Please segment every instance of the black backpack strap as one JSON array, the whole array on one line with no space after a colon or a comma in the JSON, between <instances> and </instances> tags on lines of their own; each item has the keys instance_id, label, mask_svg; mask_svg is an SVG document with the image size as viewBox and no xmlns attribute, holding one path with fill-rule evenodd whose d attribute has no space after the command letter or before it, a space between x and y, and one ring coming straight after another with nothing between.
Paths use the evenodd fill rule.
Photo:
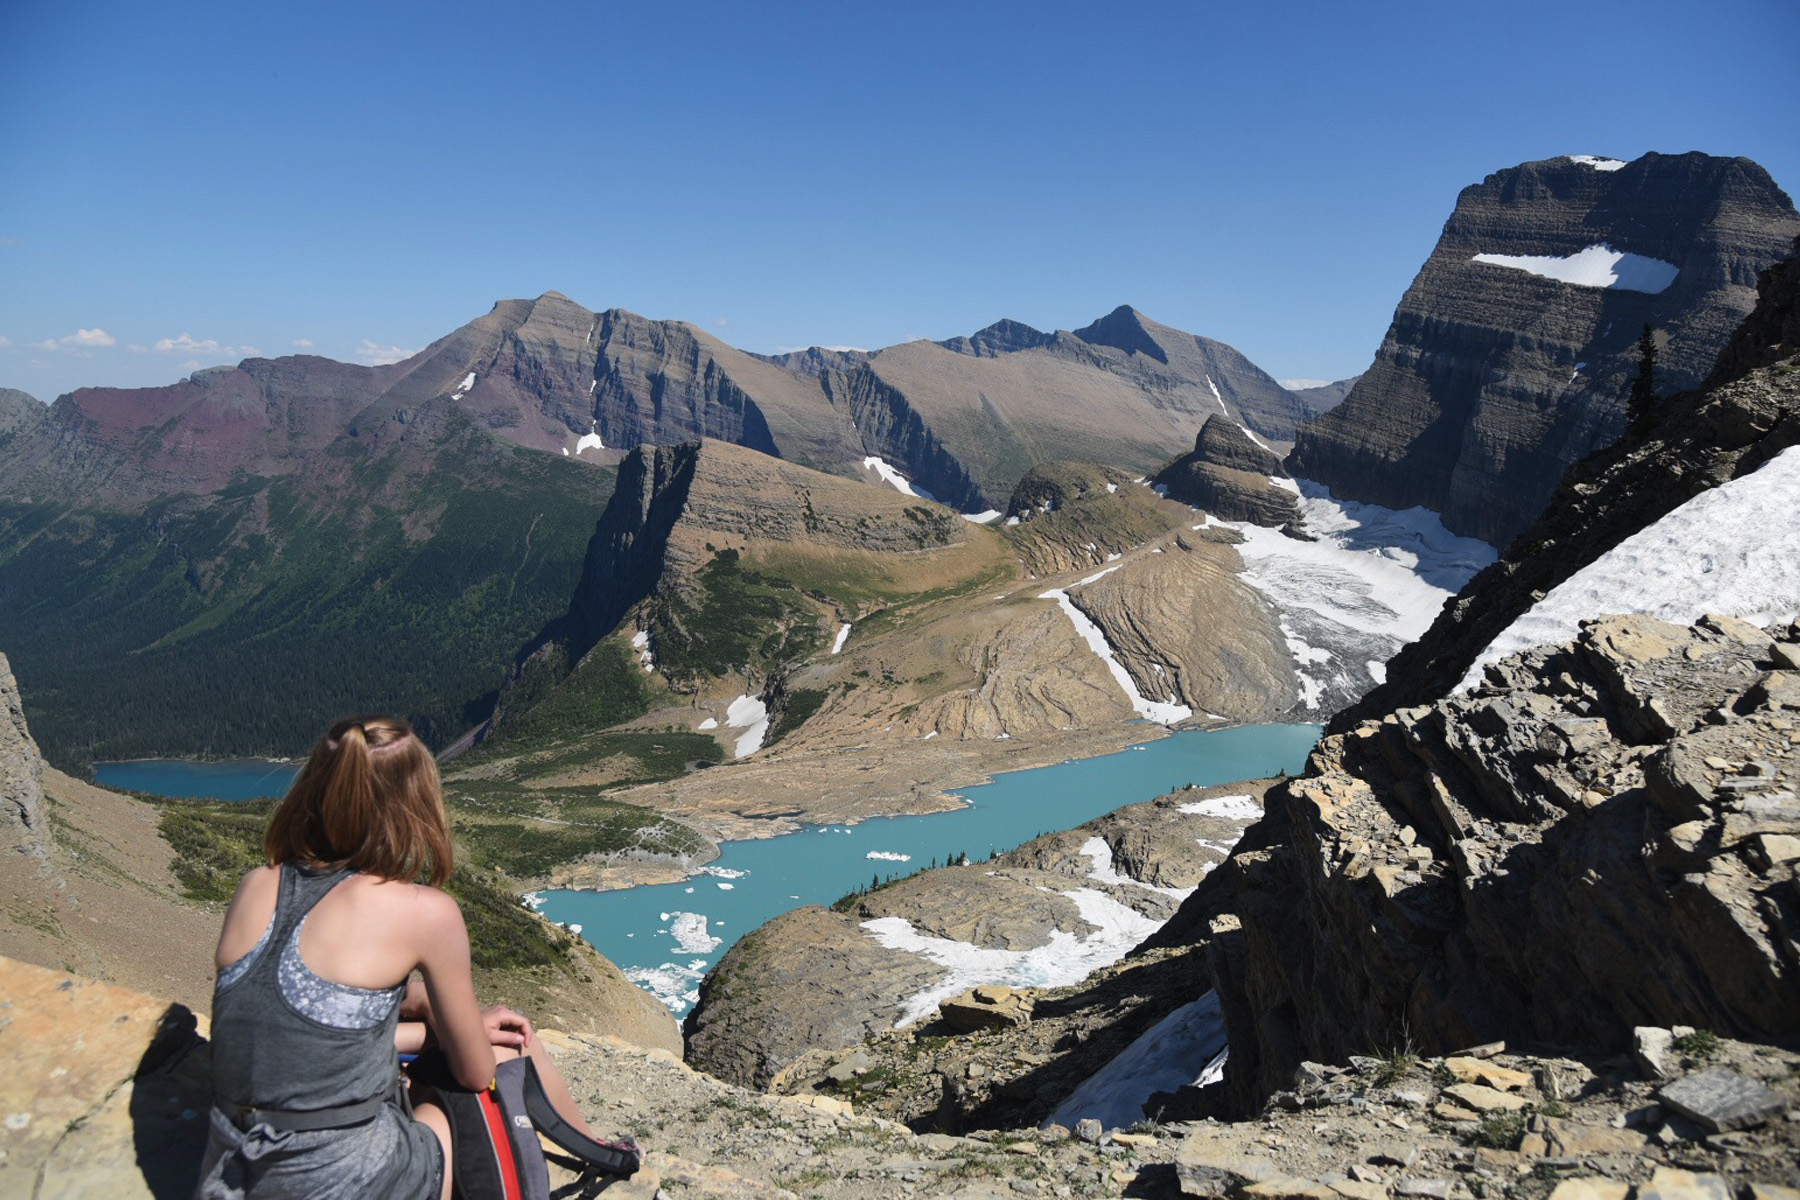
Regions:
<instances>
[{"instance_id":1,"label":"black backpack strap","mask_svg":"<svg viewBox=\"0 0 1800 1200\"><path fill-rule=\"evenodd\" d=\"M642 1165L643 1152L629 1136L612 1142L599 1140L578 1131L558 1113L548 1098L534 1062L524 1058L523 1094L527 1114L537 1131L570 1156L577 1170L592 1171L622 1179L632 1177Z\"/></svg>"}]
</instances>

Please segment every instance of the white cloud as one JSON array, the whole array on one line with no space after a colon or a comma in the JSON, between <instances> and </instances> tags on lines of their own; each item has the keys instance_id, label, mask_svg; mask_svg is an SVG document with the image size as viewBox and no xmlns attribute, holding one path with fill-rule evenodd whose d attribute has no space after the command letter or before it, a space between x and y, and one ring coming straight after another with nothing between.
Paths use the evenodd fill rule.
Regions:
<instances>
[{"instance_id":1,"label":"white cloud","mask_svg":"<svg viewBox=\"0 0 1800 1200\"><path fill-rule=\"evenodd\" d=\"M0 347L4 347L11 346L12 344L9 338L3 335L0 335Z\"/></svg>"},{"instance_id":2,"label":"white cloud","mask_svg":"<svg viewBox=\"0 0 1800 1200\"><path fill-rule=\"evenodd\" d=\"M185 332L174 338L161 338L152 346L159 353L175 353L214 358L240 358L257 356L260 352L256 347L221 345L215 338L195 339Z\"/></svg>"},{"instance_id":3,"label":"white cloud","mask_svg":"<svg viewBox=\"0 0 1800 1200\"><path fill-rule=\"evenodd\" d=\"M370 365L385 365L401 361L419 353L419 349L407 349L392 345L380 345L365 337L354 353L360 362Z\"/></svg>"},{"instance_id":4,"label":"white cloud","mask_svg":"<svg viewBox=\"0 0 1800 1200\"><path fill-rule=\"evenodd\" d=\"M148 348L142 344L132 343L127 346L128 351L135 353L146 353Z\"/></svg>"},{"instance_id":5,"label":"white cloud","mask_svg":"<svg viewBox=\"0 0 1800 1200\"><path fill-rule=\"evenodd\" d=\"M294 347L304 349L308 349L312 348L316 345L312 339L303 337L292 340L290 344Z\"/></svg>"},{"instance_id":6,"label":"white cloud","mask_svg":"<svg viewBox=\"0 0 1800 1200\"><path fill-rule=\"evenodd\" d=\"M57 339L49 339L29 344L35 348L53 352L66 347L86 348L114 346L116 340L102 329L78 328L76 333Z\"/></svg>"},{"instance_id":7,"label":"white cloud","mask_svg":"<svg viewBox=\"0 0 1800 1200\"><path fill-rule=\"evenodd\" d=\"M730 320L724 317L720 317L715 319L714 323L715 327L722 328L727 328L730 324Z\"/></svg>"},{"instance_id":8,"label":"white cloud","mask_svg":"<svg viewBox=\"0 0 1800 1200\"><path fill-rule=\"evenodd\" d=\"M1281 386L1290 390L1296 390L1326 386L1331 381L1316 379L1284 379L1278 381Z\"/></svg>"}]
</instances>

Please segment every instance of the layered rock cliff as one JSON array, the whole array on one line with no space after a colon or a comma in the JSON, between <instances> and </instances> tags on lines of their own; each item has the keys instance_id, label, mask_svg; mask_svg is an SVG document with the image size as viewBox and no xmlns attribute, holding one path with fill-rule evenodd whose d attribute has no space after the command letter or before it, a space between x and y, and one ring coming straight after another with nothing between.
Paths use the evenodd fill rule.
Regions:
<instances>
[{"instance_id":1,"label":"layered rock cliff","mask_svg":"<svg viewBox=\"0 0 1800 1200\"><path fill-rule=\"evenodd\" d=\"M1374 363L1341 406L1302 427L1288 464L1292 473L1327 484L1336 495L1402 508L1421 505L1440 513L1449 529L1503 545L1537 518L1568 467L1625 430L1624 400L1636 366L1635 342L1646 323L1658 331L1658 381L1664 394L1699 385L1754 301L1757 273L1787 255L1800 224L1791 202L1762 168L1746 159L1650 153L1630 163L1567 156L1508 168L1463 191L1430 258L1402 299Z\"/></svg>"},{"instance_id":2,"label":"layered rock cliff","mask_svg":"<svg viewBox=\"0 0 1800 1200\"><path fill-rule=\"evenodd\" d=\"M1791 258L1766 271L1759 282L1760 304L1739 328L1704 388L1669 398L1653 412L1650 424L1573 468L1540 518L1499 560L1481 572L1417 642L1404 648L1388 665L1387 682L1337 720L1341 728L1401 707L1430 702L1446 694L1466 673L1483 650L1548 593L1624 541L1687 502L1727 482L1748 475L1800 440L1800 258ZM1785 521L1787 514L1771 513L1769 520Z\"/></svg>"},{"instance_id":3,"label":"layered rock cliff","mask_svg":"<svg viewBox=\"0 0 1800 1200\"><path fill-rule=\"evenodd\" d=\"M1482 1043L1626 1046L1634 1026L1679 1023L1758 1040L1800 1033L1800 804L1800 627L1767 632L1726 617L1684 628L1640 617L1593 622L1576 642L1504 659L1474 692L1362 723L1321 743L1303 777L1268 793L1268 816L1227 865L1236 895L1209 915L1210 957L1232 1042L1225 1085L1240 1109L1287 1085L1301 1059L1335 1063L1409 1041L1429 1054Z\"/></svg>"}]
</instances>

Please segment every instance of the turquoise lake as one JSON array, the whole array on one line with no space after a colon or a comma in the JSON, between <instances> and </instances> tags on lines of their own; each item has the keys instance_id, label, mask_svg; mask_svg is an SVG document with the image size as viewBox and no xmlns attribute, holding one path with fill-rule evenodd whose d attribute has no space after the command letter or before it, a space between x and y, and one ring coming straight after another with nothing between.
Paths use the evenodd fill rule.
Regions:
<instances>
[{"instance_id":1,"label":"turquoise lake","mask_svg":"<svg viewBox=\"0 0 1800 1200\"><path fill-rule=\"evenodd\" d=\"M723 844L720 857L685 882L602 892L552 889L530 898L546 916L573 928L679 1015L691 1007L700 979L739 937L781 913L807 904L828 904L857 888L966 853L972 862L1013 848L1041 833L1070 828L1127 804L1143 802L1190 783L1205 786L1300 771L1322 728L1308 723L1181 732L1109 755L997 775L993 782L961 790L966 807L944 813L870 819L854 826L809 826L787 836ZM300 765L266 760L202 763L175 759L96 763L96 782L104 786L172 797L242 800L283 794Z\"/></svg>"},{"instance_id":2,"label":"turquoise lake","mask_svg":"<svg viewBox=\"0 0 1800 1200\"><path fill-rule=\"evenodd\" d=\"M208 762L157 759L95 763L95 782L104 787L176 798L239 801L283 796L299 770L301 763L254 759Z\"/></svg>"},{"instance_id":3,"label":"turquoise lake","mask_svg":"<svg viewBox=\"0 0 1800 1200\"><path fill-rule=\"evenodd\" d=\"M1015 847L1041 833L1074 827L1121 806L1146 801L1189 783L1205 786L1300 771L1322 728L1309 724L1248 726L1215 731L1185 731L1117 753L999 775L992 782L960 791L968 807L936 814L871 819L852 826L809 826L794 834L763 840L725 843L718 859L688 881L603 892L552 889L533 896L541 913L573 928L679 1015L692 1006L700 979L738 938L781 913L807 904L828 904L877 877L900 876L966 852L972 862Z\"/></svg>"}]
</instances>

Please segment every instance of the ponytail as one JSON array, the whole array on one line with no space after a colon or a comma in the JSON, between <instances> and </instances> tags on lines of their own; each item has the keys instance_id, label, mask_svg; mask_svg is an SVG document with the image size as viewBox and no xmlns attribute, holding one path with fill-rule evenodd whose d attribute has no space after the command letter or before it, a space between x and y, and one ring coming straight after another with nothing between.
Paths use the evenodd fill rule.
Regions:
<instances>
[{"instance_id":1,"label":"ponytail","mask_svg":"<svg viewBox=\"0 0 1800 1200\"><path fill-rule=\"evenodd\" d=\"M338 722L319 742L271 819L264 838L264 852L271 865L291 860L329 868L345 867L392 879L427 878L440 887L451 874L453 854L438 774L433 758L406 722L388 716Z\"/></svg>"}]
</instances>

